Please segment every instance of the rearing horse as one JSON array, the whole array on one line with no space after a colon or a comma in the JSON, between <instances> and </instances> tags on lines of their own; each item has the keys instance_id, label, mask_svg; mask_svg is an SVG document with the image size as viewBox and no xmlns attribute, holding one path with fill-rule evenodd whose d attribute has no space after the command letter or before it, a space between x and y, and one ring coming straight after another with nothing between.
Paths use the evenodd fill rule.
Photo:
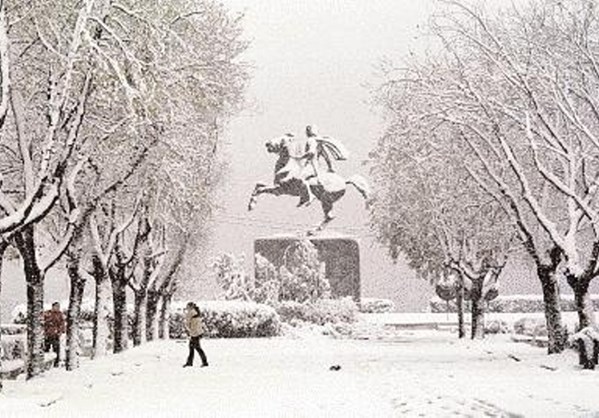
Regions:
<instances>
[{"instance_id":1,"label":"rearing horse","mask_svg":"<svg viewBox=\"0 0 599 418\"><path fill-rule=\"evenodd\" d=\"M359 175L352 176L346 180L338 174L324 170L316 172L317 162L307 165L300 155L295 155L290 150L294 139L293 135L288 134L281 137L267 141L265 145L268 152L278 154L279 157L275 165L275 173L273 185L269 186L263 183L257 183L251 195L248 207L249 211L253 210L257 203L257 197L262 194L271 194L277 196L283 195L299 197L300 199L298 206L302 206L307 202L306 183L316 199L320 201L324 215L324 219L318 227L317 231L321 230L334 219L333 208L334 203L344 196L348 184L353 185L364 198L368 200L369 187L365 178Z\"/></svg>"}]
</instances>

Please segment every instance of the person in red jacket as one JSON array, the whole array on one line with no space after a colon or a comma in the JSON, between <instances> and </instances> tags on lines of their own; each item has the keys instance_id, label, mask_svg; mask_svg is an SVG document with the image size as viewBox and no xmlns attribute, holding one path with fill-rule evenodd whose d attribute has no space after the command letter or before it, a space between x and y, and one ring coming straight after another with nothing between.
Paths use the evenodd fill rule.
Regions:
<instances>
[{"instance_id":1,"label":"person in red jacket","mask_svg":"<svg viewBox=\"0 0 599 418\"><path fill-rule=\"evenodd\" d=\"M58 367L60 359L60 336L64 333L66 328L65 319L58 302L54 302L52 305L52 309L44 312L44 323L45 345L45 351L49 352L51 348L56 354L56 358L54 363L54 367Z\"/></svg>"}]
</instances>

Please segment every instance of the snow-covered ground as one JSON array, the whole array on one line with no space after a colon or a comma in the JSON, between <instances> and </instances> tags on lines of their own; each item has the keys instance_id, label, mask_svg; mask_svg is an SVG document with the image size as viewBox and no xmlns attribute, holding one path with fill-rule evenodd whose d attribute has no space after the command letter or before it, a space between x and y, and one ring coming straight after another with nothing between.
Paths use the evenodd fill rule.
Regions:
<instances>
[{"instance_id":1,"label":"snow-covered ground","mask_svg":"<svg viewBox=\"0 0 599 418\"><path fill-rule=\"evenodd\" d=\"M584 371L577 369L575 352L548 357L543 349L511 342L507 336L491 336L483 342L457 341L453 333L436 331L396 331L374 336L367 340L336 340L324 337L210 340L202 341L210 362L210 368L182 368L187 349L185 343L176 341L156 342L96 361L85 361L79 370L69 373L61 369L55 369L32 381L7 381L0 399L0 417L192 417L321 417L454 416L505 416L558 417L589 416L599 411L599 371ZM329 370L331 365L341 365L340 371Z\"/></svg>"}]
</instances>

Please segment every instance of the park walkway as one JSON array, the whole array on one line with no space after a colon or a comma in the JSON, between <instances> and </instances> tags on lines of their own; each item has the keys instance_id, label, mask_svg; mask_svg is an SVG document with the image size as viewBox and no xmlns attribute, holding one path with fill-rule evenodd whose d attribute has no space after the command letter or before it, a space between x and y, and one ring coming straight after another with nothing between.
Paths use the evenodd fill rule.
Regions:
<instances>
[{"instance_id":1,"label":"park walkway","mask_svg":"<svg viewBox=\"0 0 599 418\"><path fill-rule=\"evenodd\" d=\"M186 353L186 343L174 341L151 343L119 355L83 364L74 374L55 369L33 382L7 382L5 398L0 398L0 416L112 417L175 416L335 417L437 416L526 416L553 417L590 416L599 409L599 399L596 395L599 373L576 370L574 352L547 359L542 349L507 341L506 337L493 337L484 342L455 341L455 336L447 332L403 331L382 339L358 340L335 340L323 337L262 339L212 340L202 341L210 362L209 368L182 368ZM334 364L342 367L337 371L329 370Z\"/></svg>"}]
</instances>

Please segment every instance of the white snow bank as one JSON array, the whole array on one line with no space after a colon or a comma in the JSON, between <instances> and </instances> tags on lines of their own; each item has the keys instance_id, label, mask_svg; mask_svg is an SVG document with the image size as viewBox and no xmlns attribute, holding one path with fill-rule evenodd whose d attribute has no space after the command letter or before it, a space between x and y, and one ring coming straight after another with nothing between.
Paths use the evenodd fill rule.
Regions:
<instances>
[{"instance_id":1,"label":"white snow bank","mask_svg":"<svg viewBox=\"0 0 599 418\"><path fill-rule=\"evenodd\" d=\"M207 416L230 417L385 417L402 415L447 416L504 416L509 415L565 417L590 415L599 409L599 399L596 395L597 372L579 371L575 352L548 357L543 349L510 342L506 336L495 336L484 341L458 341L453 334L445 332L404 331L385 335L382 339L363 341L319 338L303 339L255 339L201 340L211 366L207 368L181 368L187 353L187 344L173 341L152 343L95 361L84 361L81 368L75 372L53 369L44 376L28 382L16 381L5 382L7 394L0 401L0 417L31 417L38 411L32 404L45 404L42 417L178 417ZM15 402L28 406L28 410L15 409ZM339 371L332 371L330 367L339 365Z\"/></svg>"},{"instance_id":2,"label":"white snow bank","mask_svg":"<svg viewBox=\"0 0 599 418\"><path fill-rule=\"evenodd\" d=\"M31 399L21 399L17 397L9 397L0 393L0 414L3 418L18 417L29 417L34 418L39 417L43 417L43 412L42 407L38 405Z\"/></svg>"}]
</instances>

